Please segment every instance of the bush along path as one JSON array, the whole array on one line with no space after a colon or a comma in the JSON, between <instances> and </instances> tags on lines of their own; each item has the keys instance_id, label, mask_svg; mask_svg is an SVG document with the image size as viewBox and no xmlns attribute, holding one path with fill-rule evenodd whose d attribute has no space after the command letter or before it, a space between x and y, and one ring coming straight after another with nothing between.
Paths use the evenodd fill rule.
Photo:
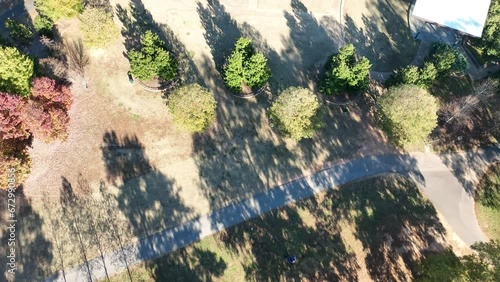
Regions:
<instances>
[{"instance_id":1,"label":"bush along path","mask_svg":"<svg viewBox=\"0 0 500 282\"><path fill-rule=\"evenodd\" d=\"M131 245L107 254L100 258L90 260L87 265L81 265L56 274L45 281L95 281L105 278L106 274L111 275L127 270L129 266L158 257L227 228L258 216L264 213L311 196L315 194L352 181L383 174L392 173L398 173L409 178L417 184L462 240L469 245L475 242L486 240L477 223L474 212L474 198L466 190L448 167L441 160L447 156L441 155L419 153L411 155L398 155L392 154L364 157L336 164L328 168L311 175L300 178L226 207L139 240ZM490 163L500 160L500 148L489 148L473 154L484 163ZM466 171L465 162L458 162L464 166L459 169ZM87 276L90 268L92 277Z\"/></svg>"}]
</instances>

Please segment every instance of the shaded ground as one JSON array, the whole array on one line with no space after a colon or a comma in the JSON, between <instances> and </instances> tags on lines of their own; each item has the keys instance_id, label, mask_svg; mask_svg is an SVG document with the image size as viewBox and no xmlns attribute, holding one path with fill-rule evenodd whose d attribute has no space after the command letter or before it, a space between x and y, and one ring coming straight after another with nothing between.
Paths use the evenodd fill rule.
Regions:
<instances>
[{"instance_id":1,"label":"shaded ground","mask_svg":"<svg viewBox=\"0 0 500 282\"><path fill-rule=\"evenodd\" d=\"M238 281L249 280L266 281L299 280L356 281L379 280L404 281L412 279L411 269L426 249L441 250L446 246L446 230L440 222L432 205L422 197L414 184L399 176L375 178L354 183L265 214L258 218L233 227L161 258L129 269L133 281ZM129 279L128 272L112 277L111 281L124 281ZM297 263L292 265L286 264L286 258L289 254L297 257Z\"/></svg>"},{"instance_id":2,"label":"shaded ground","mask_svg":"<svg viewBox=\"0 0 500 282\"><path fill-rule=\"evenodd\" d=\"M434 150L440 152L445 152L461 150L469 150L496 144L500 138L500 128L498 124L498 110L500 107L500 96L496 95L491 98L486 102L480 102L478 106L474 108L471 114L466 119L459 116L452 120L442 114L439 115L438 124L430 136ZM474 84L468 75L453 75L452 76L436 81L431 89L431 93L439 98L442 106L447 103L460 98L474 93Z\"/></svg>"},{"instance_id":3,"label":"shaded ground","mask_svg":"<svg viewBox=\"0 0 500 282\"><path fill-rule=\"evenodd\" d=\"M354 44L360 54L367 57L373 65L372 70L387 72L406 65L412 62L417 52L419 42L413 39L409 28L407 19L408 11L411 1L407 0L389 0L385 1L369 0L351 0L345 2L345 33L346 43L350 43Z\"/></svg>"}]
</instances>

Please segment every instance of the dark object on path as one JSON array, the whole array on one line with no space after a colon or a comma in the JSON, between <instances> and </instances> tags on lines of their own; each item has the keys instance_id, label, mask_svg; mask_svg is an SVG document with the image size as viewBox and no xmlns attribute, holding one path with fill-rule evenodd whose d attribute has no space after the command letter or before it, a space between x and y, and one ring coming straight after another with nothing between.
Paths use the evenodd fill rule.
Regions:
<instances>
[{"instance_id":1,"label":"dark object on path","mask_svg":"<svg viewBox=\"0 0 500 282\"><path fill-rule=\"evenodd\" d=\"M344 107L342 107L342 112L345 114L349 114L350 112L348 108Z\"/></svg>"},{"instance_id":2,"label":"dark object on path","mask_svg":"<svg viewBox=\"0 0 500 282\"><path fill-rule=\"evenodd\" d=\"M130 84L133 84L134 82L134 80L131 73L130 74L130 70L127 74L129 79Z\"/></svg>"},{"instance_id":3,"label":"dark object on path","mask_svg":"<svg viewBox=\"0 0 500 282\"><path fill-rule=\"evenodd\" d=\"M290 264L292 264L296 263L297 260L295 256L289 256L287 259L287 263Z\"/></svg>"}]
</instances>

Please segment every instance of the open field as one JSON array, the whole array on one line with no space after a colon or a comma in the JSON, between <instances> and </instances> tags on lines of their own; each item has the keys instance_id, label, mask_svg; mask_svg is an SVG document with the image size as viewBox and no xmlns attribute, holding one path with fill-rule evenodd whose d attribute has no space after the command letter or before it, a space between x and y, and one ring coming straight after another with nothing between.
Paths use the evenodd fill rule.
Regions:
<instances>
[{"instance_id":1,"label":"open field","mask_svg":"<svg viewBox=\"0 0 500 282\"><path fill-rule=\"evenodd\" d=\"M412 276L411 269L426 250L442 250L448 246L446 230L429 201L423 198L415 185L401 176L394 175L365 180L350 184L265 214L258 218L233 227L158 259L130 268L130 276L133 281L277 281L294 280L361 281L376 280L409 281ZM126 272L111 278L111 281L129 281L129 274ZM297 263L292 265L286 263L286 255L297 256Z\"/></svg>"}]
</instances>

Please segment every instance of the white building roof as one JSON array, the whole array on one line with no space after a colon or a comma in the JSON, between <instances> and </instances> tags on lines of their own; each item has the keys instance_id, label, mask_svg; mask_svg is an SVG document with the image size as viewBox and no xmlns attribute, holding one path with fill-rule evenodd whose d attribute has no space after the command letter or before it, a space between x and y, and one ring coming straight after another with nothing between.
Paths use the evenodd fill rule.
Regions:
<instances>
[{"instance_id":1,"label":"white building roof","mask_svg":"<svg viewBox=\"0 0 500 282\"><path fill-rule=\"evenodd\" d=\"M412 15L428 21L437 23L477 37L481 37L487 16L491 0L417 0L413 10Z\"/></svg>"}]
</instances>

